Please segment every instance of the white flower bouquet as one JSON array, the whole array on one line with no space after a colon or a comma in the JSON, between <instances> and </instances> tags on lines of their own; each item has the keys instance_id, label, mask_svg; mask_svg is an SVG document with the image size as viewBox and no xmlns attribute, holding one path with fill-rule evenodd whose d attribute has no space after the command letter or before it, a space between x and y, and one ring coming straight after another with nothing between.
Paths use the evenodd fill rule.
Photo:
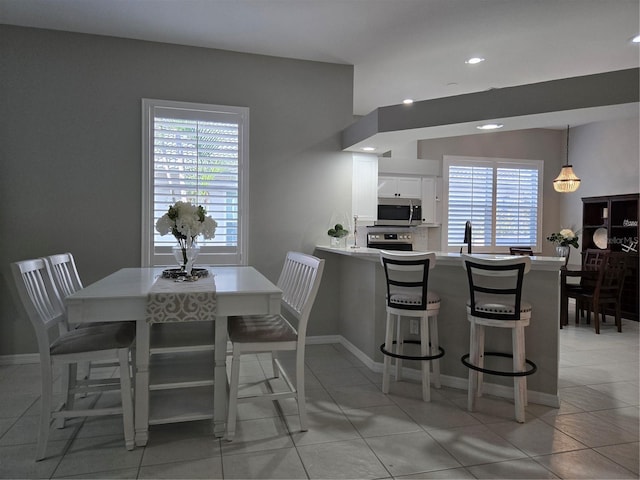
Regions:
<instances>
[{"instance_id":1,"label":"white flower bouquet","mask_svg":"<svg viewBox=\"0 0 640 480\"><path fill-rule=\"evenodd\" d=\"M162 236L170 233L176 238L182 250L184 265L186 265L188 258L187 249L192 247L197 237L201 235L206 239L214 238L217 222L210 217L206 215L206 210L201 205L196 206L188 202L177 201L174 205L169 207L168 212L163 215L156 223L156 229Z\"/></svg>"},{"instance_id":2,"label":"white flower bouquet","mask_svg":"<svg viewBox=\"0 0 640 480\"><path fill-rule=\"evenodd\" d=\"M563 229L559 232L553 233L547 237L547 240L552 242L559 246L573 246L574 248L578 248L578 235L570 229Z\"/></svg>"}]
</instances>

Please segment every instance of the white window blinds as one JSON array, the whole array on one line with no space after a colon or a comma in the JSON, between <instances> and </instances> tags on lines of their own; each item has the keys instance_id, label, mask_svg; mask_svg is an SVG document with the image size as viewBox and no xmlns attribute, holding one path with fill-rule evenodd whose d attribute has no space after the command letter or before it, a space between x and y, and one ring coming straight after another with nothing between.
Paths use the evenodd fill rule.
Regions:
<instances>
[{"instance_id":1,"label":"white window blinds","mask_svg":"<svg viewBox=\"0 0 640 480\"><path fill-rule=\"evenodd\" d=\"M190 120L162 117L154 117L154 221L158 220L176 201L187 201L204 207L209 215L218 223L214 238L207 240L201 238L197 241L201 247L213 245L221 247L233 247L237 246L238 222L238 125L234 123L227 123L197 120ZM172 246L176 241L169 235L161 236L155 231L154 242L156 246Z\"/></svg>"},{"instance_id":2,"label":"white window blinds","mask_svg":"<svg viewBox=\"0 0 640 480\"><path fill-rule=\"evenodd\" d=\"M529 168L505 168L497 167L496 172L497 187L496 204L496 224L495 245L500 246L537 246L538 218L538 170Z\"/></svg>"},{"instance_id":3,"label":"white window blinds","mask_svg":"<svg viewBox=\"0 0 640 480\"><path fill-rule=\"evenodd\" d=\"M472 243L474 252L498 252L505 251L511 246L530 246L538 250L540 234L541 191L539 179L541 178L542 162L536 161L493 159L477 159L466 157L445 157L444 167L447 208L446 237L448 250L453 251L463 246L465 223L470 220L472 227Z\"/></svg>"},{"instance_id":4,"label":"white window blinds","mask_svg":"<svg viewBox=\"0 0 640 480\"><path fill-rule=\"evenodd\" d=\"M473 228L473 243L485 245L490 243L492 232L493 186L493 173L492 168L484 166L457 166L453 165L449 167L448 240L448 245L462 245L466 221L471 221Z\"/></svg>"},{"instance_id":5,"label":"white window blinds","mask_svg":"<svg viewBox=\"0 0 640 480\"><path fill-rule=\"evenodd\" d=\"M177 200L204 206L207 212L218 224L213 239L197 238L201 250L198 263L241 264L246 255L242 255L246 236L246 212L245 205L247 168L246 161L248 118L248 109L219 106L145 100L143 104L143 112L147 121L145 142L147 146L145 171L148 177L148 211L146 221L150 245L149 252L152 264L171 264L170 249L177 242L170 234L162 236L155 230L155 223Z\"/></svg>"}]
</instances>

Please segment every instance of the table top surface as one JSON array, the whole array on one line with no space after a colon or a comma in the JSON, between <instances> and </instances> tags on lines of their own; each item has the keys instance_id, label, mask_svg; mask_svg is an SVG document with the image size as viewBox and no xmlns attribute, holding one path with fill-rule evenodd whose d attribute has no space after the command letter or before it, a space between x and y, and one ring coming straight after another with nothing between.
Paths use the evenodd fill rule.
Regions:
<instances>
[{"instance_id":1,"label":"table top surface","mask_svg":"<svg viewBox=\"0 0 640 480\"><path fill-rule=\"evenodd\" d=\"M150 268L125 268L117 271L67 297L67 303L78 301L101 298L146 298L153 284L162 273L164 267L152 267ZM223 267L206 267L209 271L209 276L202 278L197 282L215 282L216 295L270 294L281 295L282 291L263 275L251 266L225 266Z\"/></svg>"}]
</instances>

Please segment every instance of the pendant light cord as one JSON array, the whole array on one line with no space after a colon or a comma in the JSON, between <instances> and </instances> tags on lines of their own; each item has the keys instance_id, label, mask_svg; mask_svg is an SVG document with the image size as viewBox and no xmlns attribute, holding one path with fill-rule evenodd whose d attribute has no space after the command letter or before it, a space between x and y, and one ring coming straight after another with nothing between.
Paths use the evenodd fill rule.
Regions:
<instances>
[{"instance_id":1,"label":"pendant light cord","mask_svg":"<svg viewBox=\"0 0 640 480\"><path fill-rule=\"evenodd\" d=\"M569 165L569 131L570 129L568 124L567 128L566 143L566 165Z\"/></svg>"}]
</instances>

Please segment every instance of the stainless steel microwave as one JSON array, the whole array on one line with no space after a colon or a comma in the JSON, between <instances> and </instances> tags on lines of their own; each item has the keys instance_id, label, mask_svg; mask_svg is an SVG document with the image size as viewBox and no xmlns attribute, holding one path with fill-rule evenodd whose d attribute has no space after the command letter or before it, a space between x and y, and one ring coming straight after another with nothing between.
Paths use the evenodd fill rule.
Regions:
<instances>
[{"instance_id":1,"label":"stainless steel microwave","mask_svg":"<svg viewBox=\"0 0 640 480\"><path fill-rule=\"evenodd\" d=\"M412 226L418 225L422 223L422 215L421 206L419 201L413 201L415 202L379 203L377 209L377 218L376 225Z\"/></svg>"}]
</instances>

